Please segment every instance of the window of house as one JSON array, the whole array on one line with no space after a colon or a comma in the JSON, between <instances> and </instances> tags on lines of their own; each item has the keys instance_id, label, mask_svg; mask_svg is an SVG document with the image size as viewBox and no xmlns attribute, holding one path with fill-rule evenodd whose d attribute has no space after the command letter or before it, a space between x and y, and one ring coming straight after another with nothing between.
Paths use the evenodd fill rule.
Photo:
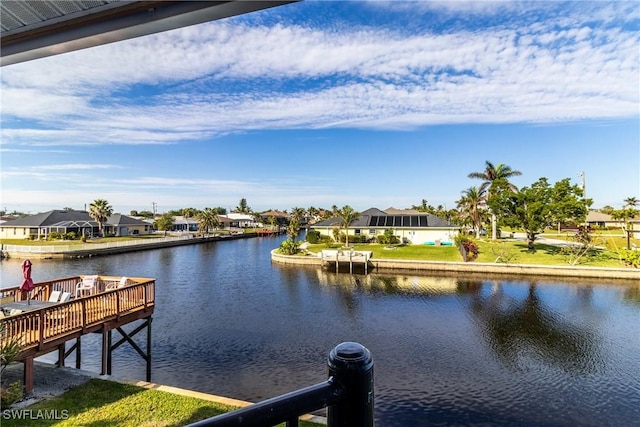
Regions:
<instances>
[{"instance_id":1,"label":"window of house","mask_svg":"<svg viewBox=\"0 0 640 427\"><path fill-rule=\"evenodd\" d=\"M354 233L357 235L361 234L361 230L360 229L356 229L355 228Z\"/></svg>"},{"instance_id":2,"label":"window of house","mask_svg":"<svg viewBox=\"0 0 640 427\"><path fill-rule=\"evenodd\" d=\"M370 229L369 232L370 235L374 235L376 234L376 230L374 229Z\"/></svg>"}]
</instances>

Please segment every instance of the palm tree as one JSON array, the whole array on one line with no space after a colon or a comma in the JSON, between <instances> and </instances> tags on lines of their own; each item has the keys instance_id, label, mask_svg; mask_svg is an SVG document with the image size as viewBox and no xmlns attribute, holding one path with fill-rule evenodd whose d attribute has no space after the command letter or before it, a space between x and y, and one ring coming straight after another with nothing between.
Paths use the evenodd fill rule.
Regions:
<instances>
[{"instance_id":1,"label":"palm tree","mask_svg":"<svg viewBox=\"0 0 640 427\"><path fill-rule=\"evenodd\" d=\"M210 229L217 229L221 224L215 210L210 208L206 208L199 212L196 216L199 222L198 226L203 235L208 234Z\"/></svg>"},{"instance_id":2,"label":"palm tree","mask_svg":"<svg viewBox=\"0 0 640 427\"><path fill-rule=\"evenodd\" d=\"M640 201L635 197L629 197L624 200L625 204L625 206L628 206L634 208L640 204Z\"/></svg>"},{"instance_id":3,"label":"palm tree","mask_svg":"<svg viewBox=\"0 0 640 427\"><path fill-rule=\"evenodd\" d=\"M476 238L480 238L480 232L483 220L484 207L486 204L486 191L474 186L463 191L461 199L456 202L461 214L461 217L466 220L470 221L476 233Z\"/></svg>"},{"instance_id":4,"label":"palm tree","mask_svg":"<svg viewBox=\"0 0 640 427\"><path fill-rule=\"evenodd\" d=\"M341 224L345 229L345 246L349 248L348 235L348 227L355 219L359 217L360 213L356 211L348 205L344 205L341 209L335 209L335 213L337 217L341 219Z\"/></svg>"},{"instance_id":5,"label":"palm tree","mask_svg":"<svg viewBox=\"0 0 640 427\"><path fill-rule=\"evenodd\" d=\"M517 191L517 187L509 182L509 178L522 175L521 171L514 170L509 166L503 163L501 163L495 166L489 161L485 161L486 166L484 172L473 172L468 175L469 178L484 180L479 189L480 190L487 191L487 200L490 199L495 191L494 183L501 182L507 186L512 191ZM497 219L495 213L491 212L492 232L492 238L493 240L497 239Z\"/></svg>"},{"instance_id":6,"label":"palm tree","mask_svg":"<svg viewBox=\"0 0 640 427\"><path fill-rule=\"evenodd\" d=\"M98 224L99 229L99 233L102 237L103 233L103 224L107 221L108 217L113 214L113 208L106 200L102 199L97 199L90 204L89 214Z\"/></svg>"}]
</instances>

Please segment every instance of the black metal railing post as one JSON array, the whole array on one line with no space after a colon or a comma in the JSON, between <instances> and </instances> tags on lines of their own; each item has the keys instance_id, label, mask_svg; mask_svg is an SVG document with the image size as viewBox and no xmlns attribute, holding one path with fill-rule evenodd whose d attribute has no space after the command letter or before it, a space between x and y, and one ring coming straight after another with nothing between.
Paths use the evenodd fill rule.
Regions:
<instances>
[{"instance_id":1,"label":"black metal railing post","mask_svg":"<svg viewBox=\"0 0 640 427\"><path fill-rule=\"evenodd\" d=\"M247 407L193 423L188 427L228 427L232 426L255 427L272 426L284 422L289 426L298 426L297 417L312 411L327 407L327 427L373 427L374 394L373 361L370 352L363 346L354 342L344 342L335 347L329 354L328 363L329 372L327 381L253 404Z\"/></svg>"},{"instance_id":2,"label":"black metal railing post","mask_svg":"<svg viewBox=\"0 0 640 427\"><path fill-rule=\"evenodd\" d=\"M374 393L373 360L370 351L360 344L353 342L344 342L335 347L331 352L328 360L329 374L345 391L345 398L335 404L328 407L327 414L327 425L331 427L372 427L374 423Z\"/></svg>"}]
</instances>

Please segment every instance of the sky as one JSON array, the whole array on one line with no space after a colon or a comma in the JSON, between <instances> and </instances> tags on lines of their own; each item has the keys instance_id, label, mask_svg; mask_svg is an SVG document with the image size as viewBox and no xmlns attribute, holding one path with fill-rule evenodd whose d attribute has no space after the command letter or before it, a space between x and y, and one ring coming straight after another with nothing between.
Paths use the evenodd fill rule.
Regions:
<instances>
[{"instance_id":1,"label":"sky","mask_svg":"<svg viewBox=\"0 0 640 427\"><path fill-rule=\"evenodd\" d=\"M0 209L34 214L53 209L83 209L96 199L106 199L117 213L129 214L131 210L165 211L182 208L235 207L243 197L254 210L342 206L348 204L358 210L412 207L425 199L431 204L453 209L463 190L482 182L468 178L468 173L484 171L485 162L504 163L523 173L511 181L522 188L545 176L552 183L565 178L584 186L595 207L621 207L626 197L640 198L640 2L630 1L438 2L422 1L306 1L203 24L12 65L0 68Z\"/></svg>"}]
</instances>

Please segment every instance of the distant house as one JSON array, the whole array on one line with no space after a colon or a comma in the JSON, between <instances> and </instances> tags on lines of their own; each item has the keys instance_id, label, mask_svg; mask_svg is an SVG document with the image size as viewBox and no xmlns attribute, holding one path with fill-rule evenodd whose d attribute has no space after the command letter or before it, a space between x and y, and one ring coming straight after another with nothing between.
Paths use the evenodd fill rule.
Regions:
<instances>
[{"instance_id":1,"label":"distant house","mask_svg":"<svg viewBox=\"0 0 640 427\"><path fill-rule=\"evenodd\" d=\"M199 223L197 219L193 217L173 216L174 222L172 229L172 231L185 232L197 232L199 227Z\"/></svg>"},{"instance_id":2,"label":"distant house","mask_svg":"<svg viewBox=\"0 0 640 427\"><path fill-rule=\"evenodd\" d=\"M99 225L86 211L64 210L54 210L46 212L32 215L4 222L0 226L0 238L7 239L46 239L51 232L67 233L74 232L78 236L84 235L88 237L99 235ZM152 226L146 222L120 214L114 214L108 218L107 222L103 225L104 233L113 234L119 236L149 234Z\"/></svg>"},{"instance_id":3,"label":"distant house","mask_svg":"<svg viewBox=\"0 0 640 427\"><path fill-rule=\"evenodd\" d=\"M349 226L349 235L361 235L371 238L384 234L385 230L390 229L400 240L409 244L421 245L426 244L451 243L459 231L460 227L434 215L416 211L388 209L393 215L375 208L370 208L363 212ZM333 237L333 230L337 228L341 222L341 218L331 218L311 225L310 229L314 229L325 235Z\"/></svg>"},{"instance_id":4,"label":"distant house","mask_svg":"<svg viewBox=\"0 0 640 427\"><path fill-rule=\"evenodd\" d=\"M596 211L589 211L586 218L586 221L589 226L596 227L622 227L624 224L620 220L614 219L608 214Z\"/></svg>"},{"instance_id":5,"label":"distant house","mask_svg":"<svg viewBox=\"0 0 640 427\"><path fill-rule=\"evenodd\" d=\"M249 228L262 226L254 219L253 215L238 213L230 213L225 216L232 221L231 222L230 227Z\"/></svg>"},{"instance_id":6,"label":"distant house","mask_svg":"<svg viewBox=\"0 0 640 427\"><path fill-rule=\"evenodd\" d=\"M272 217L276 219L277 225L281 226L285 225L289 223L290 215L285 212L275 210L271 210L260 213L261 218L264 225L269 225L269 219Z\"/></svg>"}]
</instances>

